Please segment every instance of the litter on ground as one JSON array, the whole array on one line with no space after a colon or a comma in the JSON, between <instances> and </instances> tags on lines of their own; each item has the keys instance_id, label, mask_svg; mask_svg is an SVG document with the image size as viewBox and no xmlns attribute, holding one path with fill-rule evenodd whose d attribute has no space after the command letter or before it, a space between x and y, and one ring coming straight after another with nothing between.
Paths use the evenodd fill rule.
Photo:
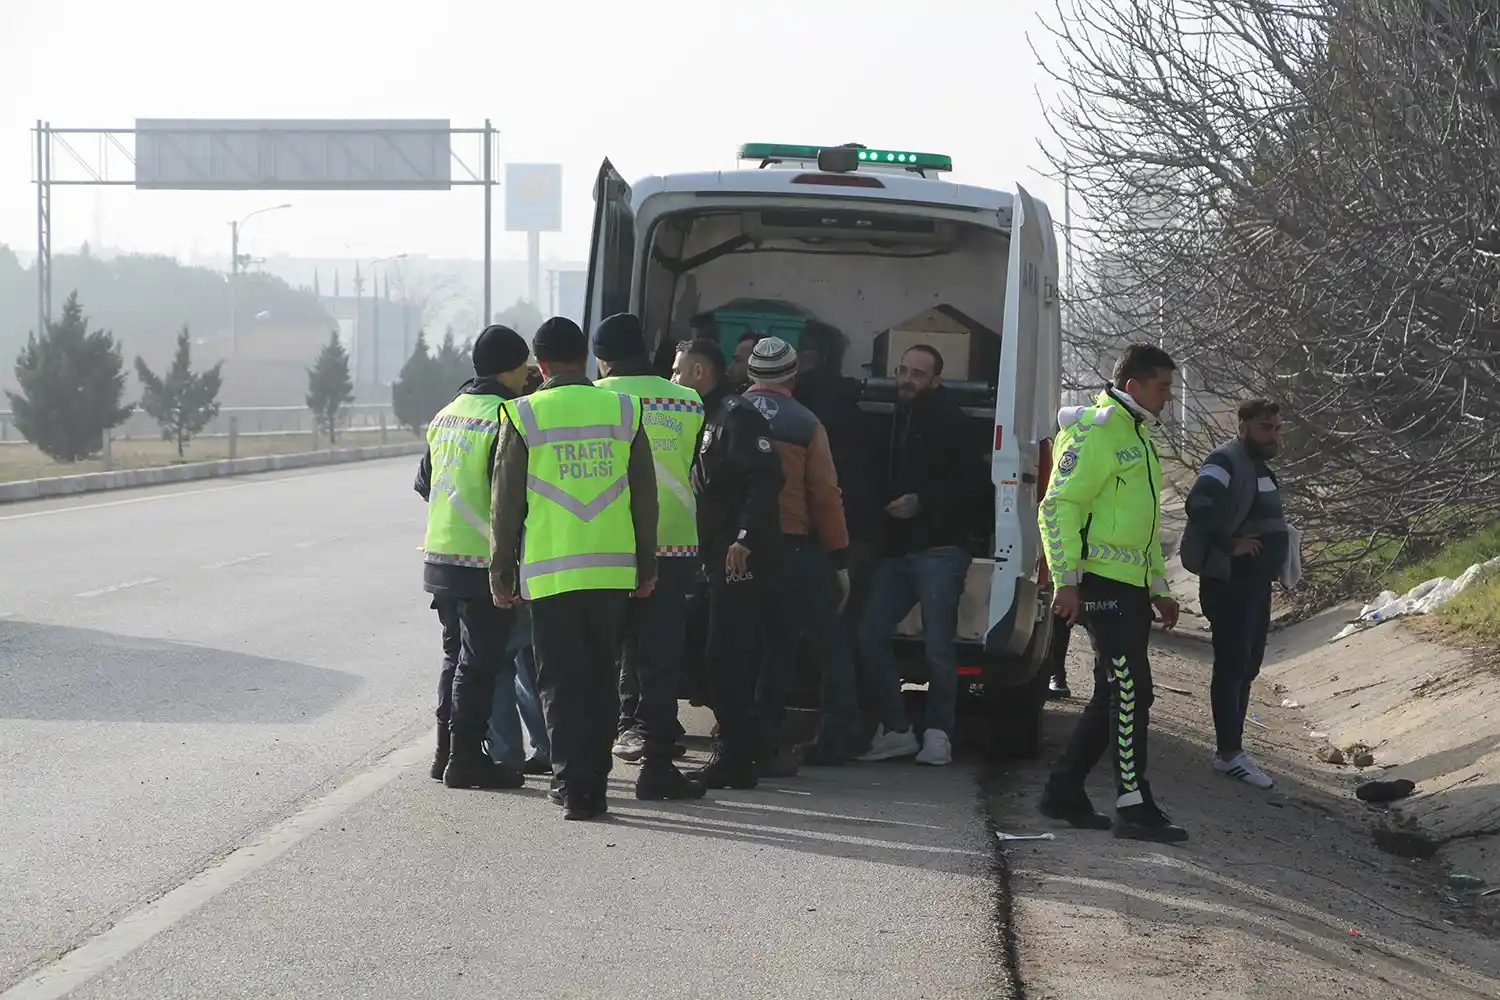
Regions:
<instances>
[{"instance_id":1,"label":"litter on ground","mask_svg":"<svg viewBox=\"0 0 1500 1000\"><path fill-rule=\"evenodd\" d=\"M1361 609L1355 621L1348 624L1329 641L1337 641L1384 622L1402 617L1429 614L1451 601L1453 597L1481 578L1500 568L1500 556L1481 563L1473 564L1455 579L1444 577L1434 578L1417 585L1403 595L1390 591L1384 591Z\"/></svg>"}]
</instances>

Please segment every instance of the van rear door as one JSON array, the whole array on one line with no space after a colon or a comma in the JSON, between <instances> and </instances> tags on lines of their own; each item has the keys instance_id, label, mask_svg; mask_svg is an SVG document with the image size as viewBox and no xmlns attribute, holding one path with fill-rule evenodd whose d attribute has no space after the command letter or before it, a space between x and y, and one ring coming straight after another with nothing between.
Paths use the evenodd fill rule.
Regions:
<instances>
[{"instance_id":1,"label":"van rear door","mask_svg":"<svg viewBox=\"0 0 1500 1000\"><path fill-rule=\"evenodd\" d=\"M632 284L635 259L636 238L630 186L606 157L599 171L594 188L595 209L588 269L583 321L584 332L588 335L599 320L616 313L630 311ZM590 356L588 373L591 378L595 376L594 362Z\"/></svg>"},{"instance_id":2,"label":"van rear door","mask_svg":"<svg viewBox=\"0 0 1500 1000\"><path fill-rule=\"evenodd\" d=\"M1048 366L1038 360L1045 347L1042 326L1045 307L1043 291L1046 250L1045 219L1026 189L1018 187L1011 211L1011 230L994 425L992 476L995 488L995 564L989 594L989 629L984 646L990 654L1019 656L1026 651L1041 612L1037 579L1040 533L1036 522L1039 448L1037 405L1040 395L1048 395L1038 382Z\"/></svg>"}]
</instances>

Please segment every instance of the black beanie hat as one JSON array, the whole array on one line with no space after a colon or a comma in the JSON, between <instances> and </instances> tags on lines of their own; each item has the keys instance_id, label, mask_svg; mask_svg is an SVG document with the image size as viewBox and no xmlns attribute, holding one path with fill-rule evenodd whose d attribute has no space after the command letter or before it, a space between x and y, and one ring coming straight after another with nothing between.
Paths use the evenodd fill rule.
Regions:
<instances>
[{"instance_id":1,"label":"black beanie hat","mask_svg":"<svg viewBox=\"0 0 1500 1000\"><path fill-rule=\"evenodd\" d=\"M599 360L609 362L645 357L647 353L643 328L638 317L631 313L618 313L602 320L596 328L593 337L594 356Z\"/></svg>"},{"instance_id":2,"label":"black beanie hat","mask_svg":"<svg viewBox=\"0 0 1500 1000\"><path fill-rule=\"evenodd\" d=\"M472 347L471 358L476 377L489 377L506 373L526 364L530 350L524 338L511 328L501 325L491 325L484 329L476 339Z\"/></svg>"},{"instance_id":3,"label":"black beanie hat","mask_svg":"<svg viewBox=\"0 0 1500 1000\"><path fill-rule=\"evenodd\" d=\"M579 326L568 318L558 316L544 321L533 336L533 351L538 361L553 363L583 362L588 357L588 340Z\"/></svg>"}]
</instances>

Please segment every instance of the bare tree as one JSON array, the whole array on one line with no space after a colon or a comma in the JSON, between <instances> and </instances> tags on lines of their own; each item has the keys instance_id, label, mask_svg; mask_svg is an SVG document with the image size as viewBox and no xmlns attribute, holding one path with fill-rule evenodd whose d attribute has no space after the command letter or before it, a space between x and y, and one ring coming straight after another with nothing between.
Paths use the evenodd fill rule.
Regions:
<instances>
[{"instance_id":1,"label":"bare tree","mask_svg":"<svg viewBox=\"0 0 1500 1000\"><path fill-rule=\"evenodd\" d=\"M1500 438L1487 426L1500 416L1500 231L1500 101L1493 53L1500 52L1500 15L1491 3L1457 0L1065 0L1048 24L1061 54L1051 67L1065 94L1053 120L1059 142L1049 155L1075 177L1083 207L1074 235L1087 252L1072 306L1075 355L1106 357L1128 338L1160 341L1186 365L1193 412L1177 440L1190 459L1224 432L1206 419L1247 394L1269 395L1285 402L1294 427L1283 477L1294 513L1318 541L1423 542L1494 513L1500 493ZM1362 554L1346 545L1322 548L1325 566Z\"/></svg>"},{"instance_id":2,"label":"bare tree","mask_svg":"<svg viewBox=\"0 0 1500 1000\"><path fill-rule=\"evenodd\" d=\"M414 306L420 311L419 327L423 329L439 328L447 314L463 296L462 282L453 275L426 271L420 271L406 266L407 262L399 261L387 272L388 288L398 300Z\"/></svg>"}]
</instances>

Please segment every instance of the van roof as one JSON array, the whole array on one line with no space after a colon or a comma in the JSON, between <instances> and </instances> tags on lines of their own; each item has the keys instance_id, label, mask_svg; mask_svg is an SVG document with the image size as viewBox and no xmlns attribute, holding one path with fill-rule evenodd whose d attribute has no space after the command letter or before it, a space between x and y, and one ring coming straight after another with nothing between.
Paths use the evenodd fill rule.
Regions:
<instances>
[{"instance_id":1,"label":"van roof","mask_svg":"<svg viewBox=\"0 0 1500 1000\"><path fill-rule=\"evenodd\" d=\"M893 201L972 210L1005 211L1013 206L1013 196L1010 192L885 171L847 174L823 174L829 178L858 177L879 180L880 187L793 183L794 179L805 175L822 173L814 167L806 169L779 166L757 169L694 172L647 176L632 184L631 209L638 214L645 202L654 196L671 194L752 195L774 194Z\"/></svg>"}]
</instances>

